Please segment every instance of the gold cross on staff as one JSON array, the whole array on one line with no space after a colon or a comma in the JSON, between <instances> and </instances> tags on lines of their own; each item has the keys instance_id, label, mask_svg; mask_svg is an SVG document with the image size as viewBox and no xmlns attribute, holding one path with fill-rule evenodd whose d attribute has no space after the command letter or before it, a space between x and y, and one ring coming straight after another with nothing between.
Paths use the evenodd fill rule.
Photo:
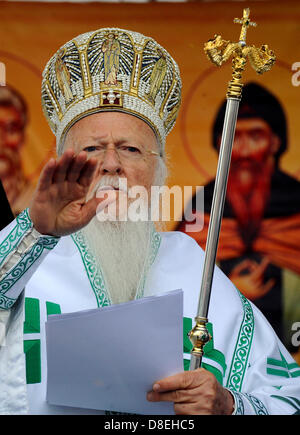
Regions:
<instances>
[{"instance_id":1,"label":"gold cross on staff","mask_svg":"<svg viewBox=\"0 0 300 435\"><path fill-rule=\"evenodd\" d=\"M243 85L241 81L242 73L244 71L246 64L248 58L251 65L258 74L261 74L271 69L274 63L276 58L272 50L266 44L258 48L254 46L246 46L246 38L247 28L250 26L256 26L256 23L249 21L250 9L246 8L243 12L243 19L234 18L234 22L242 25L239 42L233 42L223 39L220 35L216 35L206 43L204 45L204 50L209 59L216 65L220 66L232 56L232 65L233 69L232 78L228 85L227 98L240 99Z\"/></svg>"},{"instance_id":2,"label":"gold cross on staff","mask_svg":"<svg viewBox=\"0 0 300 435\"><path fill-rule=\"evenodd\" d=\"M239 40L239 43L243 45L246 45L246 38L247 30L248 26L252 26L256 27L258 25L254 22L251 22L249 18L250 14L250 10L251 9L247 8L243 10L243 17L242 19L236 18L234 18L233 22L235 23L242 24L242 27Z\"/></svg>"},{"instance_id":3,"label":"gold cross on staff","mask_svg":"<svg viewBox=\"0 0 300 435\"><path fill-rule=\"evenodd\" d=\"M226 108L218 161L218 165L213 196L212 206L209 223L201 285L195 326L188 334L193 347L191 353L190 371L201 367L205 344L211 339L207 327L209 306L220 230L227 185L232 150L236 126L236 123L243 85L241 79L248 58L256 73L262 73L270 69L275 61L275 54L265 44L260 48L246 45L246 34L248 26L256 24L249 20L250 11L247 7L243 12L243 19L237 19L233 21L242 24L242 28L239 42L234 43L223 39L220 35L216 35L204 45L205 52L210 60L219 67L232 56L232 78L228 84Z\"/></svg>"}]
</instances>

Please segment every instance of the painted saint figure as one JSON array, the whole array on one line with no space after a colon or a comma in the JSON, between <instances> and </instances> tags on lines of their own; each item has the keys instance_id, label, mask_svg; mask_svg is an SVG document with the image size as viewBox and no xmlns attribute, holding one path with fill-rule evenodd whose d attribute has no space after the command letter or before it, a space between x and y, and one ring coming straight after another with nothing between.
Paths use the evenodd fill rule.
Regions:
<instances>
[{"instance_id":1,"label":"painted saint figure","mask_svg":"<svg viewBox=\"0 0 300 435\"><path fill-rule=\"evenodd\" d=\"M114 33L109 33L106 40L104 42L101 49L104 54L104 63L105 79L104 83L107 85L117 85L117 75L119 68L119 60L121 47L119 41L115 37Z\"/></svg>"},{"instance_id":2,"label":"painted saint figure","mask_svg":"<svg viewBox=\"0 0 300 435\"><path fill-rule=\"evenodd\" d=\"M56 71L56 75L58 82L60 88L63 94L66 99L66 102L69 103L73 100L73 96L70 85L71 81L70 76L70 74L65 64L64 65L63 57L65 53L61 50L58 54L55 66Z\"/></svg>"},{"instance_id":3,"label":"painted saint figure","mask_svg":"<svg viewBox=\"0 0 300 435\"><path fill-rule=\"evenodd\" d=\"M300 184L298 180L280 168L280 159L288 147L288 134L286 117L280 101L266 89L255 83L248 83L244 88L238 116L221 231L217 259L222 270L245 296L254 302L267 318L281 339L292 353L299 353L299 347L292 344L292 325L299 320L300 294L299 290L300 278L299 243L300 237ZM201 232L189 234L204 248L205 246L210 212L215 181L212 180L205 185L204 228ZM222 129L226 103L223 103L217 113L213 129L213 146L219 152ZM185 221L179 224L177 229L185 233ZM195 212L195 198L192 198L192 208Z\"/></svg>"},{"instance_id":4,"label":"painted saint figure","mask_svg":"<svg viewBox=\"0 0 300 435\"><path fill-rule=\"evenodd\" d=\"M14 214L18 214L23 208L29 204L33 186L27 178L24 172L21 157L21 150L25 140L25 129L28 121L27 106L25 101L21 95L14 89L7 85L5 86L0 86L0 177L8 200L11 208Z\"/></svg>"},{"instance_id":5,"label":"painted saint figure","mask_svg":"<svg viewBox=\"0 0 300 435\"><path fill-rule=\"evenodd\" d=\"M162 51L158 49L157 52L160 57L157 61L152 71L150 78L150 89L148 94L147 95L149 100L154 104L156 96L165 77L167 70L167 63L164 55Z\"/></svg>"}]
</instances>

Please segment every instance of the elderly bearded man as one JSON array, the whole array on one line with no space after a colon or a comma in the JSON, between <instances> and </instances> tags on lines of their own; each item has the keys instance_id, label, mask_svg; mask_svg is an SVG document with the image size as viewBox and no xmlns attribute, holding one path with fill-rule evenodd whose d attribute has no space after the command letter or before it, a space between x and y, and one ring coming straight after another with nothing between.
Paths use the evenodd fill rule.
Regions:
<instances>
[{"instance_id":1,"label":"elderly bearded man","mask_svg":"<svg viewBox=\"0 0 300 435\"><path fill-rule=\"evenodd\" d=\"M1 412L41 414L105 412L53 406L46 403L45 321L48 313L71 312L118 303L178 288L184 290L184 324L188 332L195 316L203 262L203 252L192 239L181 233L157 233L151 222L98 222L95 214L103 200L94 194L99 188L105 191L117 190L119 178L126 178L129 189L137 185L142 186L149 192L152 185L164 183L164 145L166 135L174 125L180 103L181 82L177 65L168 53L153 40L135 32L118 29L102 29L80 36L67 43L49 61L43 74L42 97L44 111L57 140L58 159L49 161L43 170L29 209L25 211L1 233L1 315L7 326L5 346L1 347ZM204 357L205 368L181 373L156 381L147 396L149 401L172 401L176 414L240 414L295 413L299 408L300 390L299 369L260 312L240 294L220 270L216 268L209 315L212 339ZM116 81L106 83L102 47L111 33L118 42L120 53L115 65ZM166 64L158 89L148 98L152 73L163 54ZM25 323L23 336L23 291L25 286ZM26 357L26 385L23 340ZM190 346L185 342L185 353ZM116 196L125 194L117 191Z\"/></svg>"}]
</instances>

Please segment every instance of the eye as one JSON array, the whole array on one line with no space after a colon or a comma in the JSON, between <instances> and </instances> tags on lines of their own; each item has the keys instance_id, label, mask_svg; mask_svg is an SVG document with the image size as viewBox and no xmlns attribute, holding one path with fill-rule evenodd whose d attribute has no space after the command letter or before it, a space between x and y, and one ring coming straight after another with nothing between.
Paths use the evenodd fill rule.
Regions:
<instances>
[{"instance_id":1,"label":"eye","mask_svg":"<svg viewBox=\"0 0 300 435\"><path fill-rule=\"evenodd\" d=\"M251 139L254 141L258 141L266 139L268 136L267 132L262 129L253 129L251 132Z\"/></svg>"},{"instance_id":2,"label":"eye","mask_svg":"<svg viewBox=\"0 0 300 435\"><path fill-rule=\"evenodd\" d=\"M9 133L15 133L20 131L21 130L21 126L17 123L9 123L6 128L6 131Z\"/></svg>"},{"instance_id":3,"label":"eye","mask_svg":"<svg viewBox=\"0 0 300 435\"><path fill-rule=\"evenodd\" d=\"M133 146L125 146L127 147L123 147L122 150L132 153L140 153L140 150L137 148Z\"/></svg>"},{"instance_id":4,"label":"eye","mask_svg":"<svg viewBox=\"0 0 300 435\"><path fill-rule=\"evenodd\" d=\"M127 147L128 151L135 153L133 152L139 152L139 148L138 150L136 147L129 146L131 147Z\"/></svg>"},{"instance_id":5,"label":"eye","mask_svg":"<svg viewBox=\"0 0 300 435\"><path fill-rule=\"evenodd\" d=\"M88 146L86 147L82 150L87 152L87 153L96 151L97 149L97 147L95 146Z\"/></svg>"}]
</instances>

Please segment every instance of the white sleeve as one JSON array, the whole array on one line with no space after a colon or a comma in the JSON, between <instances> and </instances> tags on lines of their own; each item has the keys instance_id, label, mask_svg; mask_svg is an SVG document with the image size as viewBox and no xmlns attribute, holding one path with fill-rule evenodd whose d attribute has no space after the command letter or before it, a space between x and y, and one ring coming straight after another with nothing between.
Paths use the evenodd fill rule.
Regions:
<instances>
[{"instance_id":1,"label":"white sleeve","mask_svg":"<svg viewBox=\"0 0 300 435\"><path fill-rule=\"evenodd\" d=\"M239 365L244 357L243 350L243 346L241 346L239 358L236 359L236 369L232 371L233 374L231 382L228 382L227 386L234 396L235 402L235 415L263 415L267 414L274 415L293 414L300 413L300 367L295 361L278 338L270 325L261 312L251 303L254 322L254 333L252 338L251 349L241 388L238 388L240 384L235 382L238 377Z\"/></svg>"},{"instance_id":2,"label":"white sleeve","mask_svg":"<svg viewBox=\"0 0 300 435\"><path fill-rule=\"evenodd\" d=\"M26 209L17 216L18 217L0 232L0 308L5 309L11 308L29 280L45 257L56 245L60 239L59 237L44 235L37 232L34 228L27 209Z\"/></svg>"}]
</instances>

